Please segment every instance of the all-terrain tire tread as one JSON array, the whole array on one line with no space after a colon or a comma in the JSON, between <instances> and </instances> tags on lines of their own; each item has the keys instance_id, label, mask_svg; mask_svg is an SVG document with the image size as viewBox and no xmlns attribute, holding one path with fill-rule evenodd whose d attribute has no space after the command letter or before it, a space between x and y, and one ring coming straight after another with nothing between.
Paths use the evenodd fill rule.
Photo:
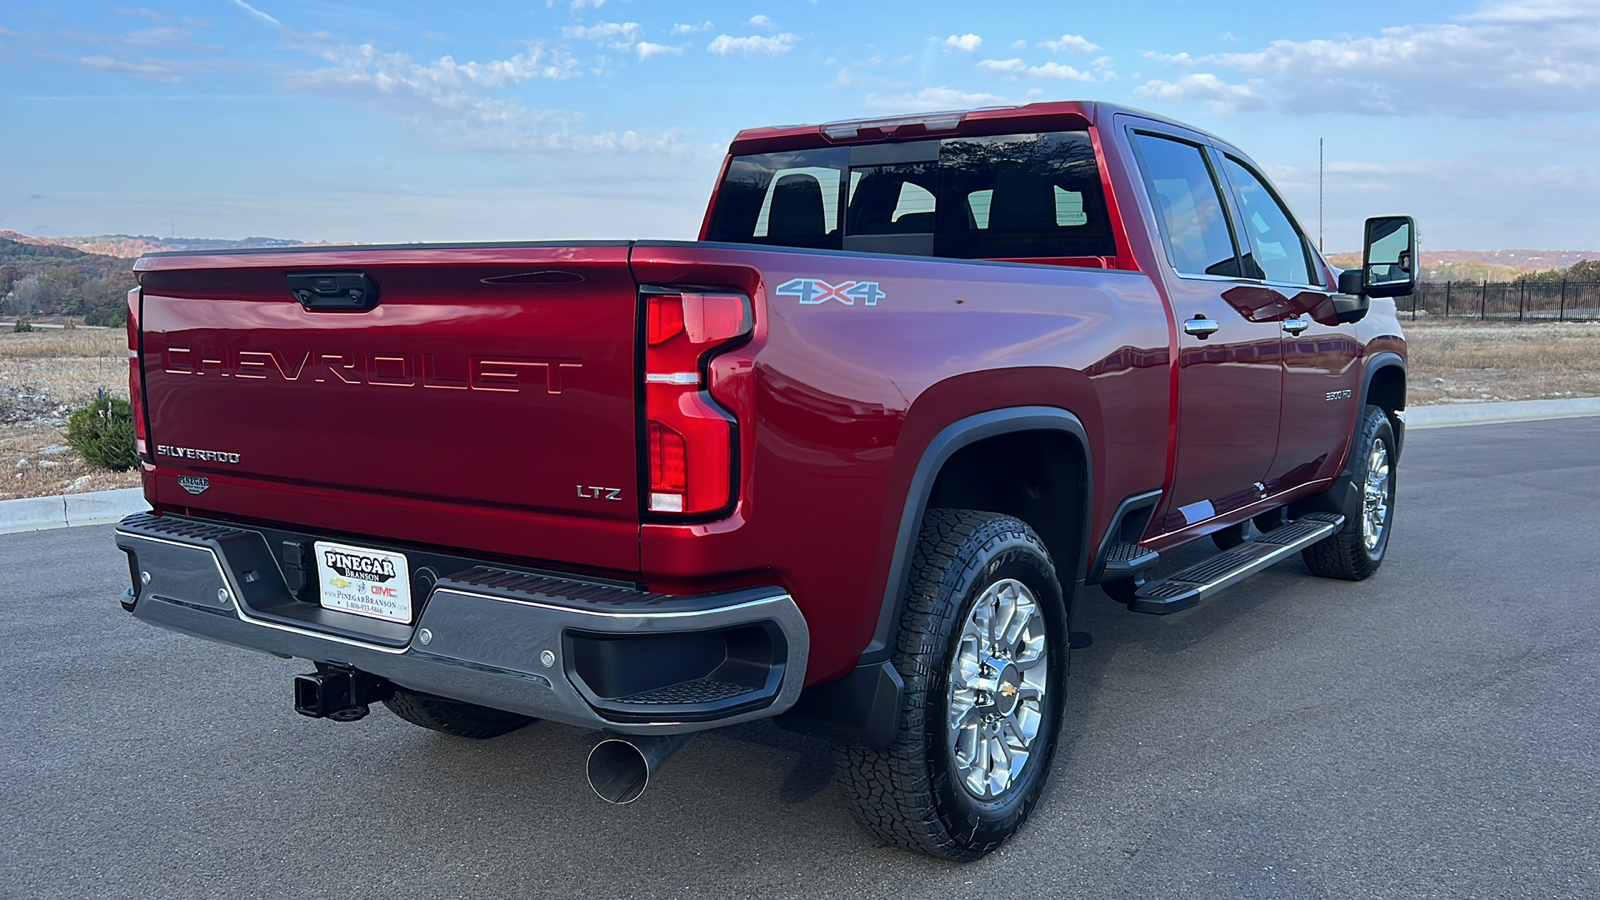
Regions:
<instances>
[{"instance_id":1,"label":"all-terrain tire tread","mask_svg":"<svg viewBox=\"0 0 1600 900\"><path fill-rule=\"evenodd\" d=\"M1302 550L1302 559L1311 573L1320 577L1357 581L1370 577L1381 566L1382 556L1374 561L1366 551L1359 509L1356 515L1348 516L1341 529L1325 539ZM1365 409L1360 429L1352 446L1350 460L1342 477L1354 477L1364 481L1367 449L1377 438L1377 433L1387 425L1386 415L1379 407L1369 406ZM1391 468L1395 461L1392 436L1389 445ZM1393 522L1393 500L1391 496L1388 528Z\"/></svg>"},{"instance_id":2,"label":"all-terrain tire tread","mask_svg":"<svg viewBox=\"0 0 1600 900\"><path fill-rule=\"evenodd\" d=\"M906 684L896 740L883 752L847 745L834 746L836 782L843 799L862 826L886 843L950 860L965 861L979 858L1003 842L975 843L957 836L939 813L924 744L920 739L931 705L935 716L942 707L931 689L939 682L949 630L957 625L944 607L942 583L962 581L966 574L982 566L978 560L959 570L955 564L971 540L982 537L982 543L1021 536L1033 543L1047 560L1048 554L1039 538L1022 521L1001 514L966 510L935 509L927 511L911 563L906 607L896 639L895 664ZM1017 825L1031 811L1032 801L1017 812Z\"/></svg>"}]
</instances>

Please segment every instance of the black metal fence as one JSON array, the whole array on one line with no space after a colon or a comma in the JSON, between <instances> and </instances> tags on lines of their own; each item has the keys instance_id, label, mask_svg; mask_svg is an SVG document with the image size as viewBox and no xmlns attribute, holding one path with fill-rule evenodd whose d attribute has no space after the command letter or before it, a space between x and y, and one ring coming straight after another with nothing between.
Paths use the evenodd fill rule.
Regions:
<instances>
[{"instance_id":1,"label":"black metal fence","mask_svg":"<svg viewBox=\"0 0 1600 900\"><path fill-rule=\"evenodd\" d=\"M1433 318L1530 321L1600 321L1600 283L1554 282L1453 282L1422 282L1413 296L1397 298L1399 313L1412 319Z\"/></svg>"}]
</instances>

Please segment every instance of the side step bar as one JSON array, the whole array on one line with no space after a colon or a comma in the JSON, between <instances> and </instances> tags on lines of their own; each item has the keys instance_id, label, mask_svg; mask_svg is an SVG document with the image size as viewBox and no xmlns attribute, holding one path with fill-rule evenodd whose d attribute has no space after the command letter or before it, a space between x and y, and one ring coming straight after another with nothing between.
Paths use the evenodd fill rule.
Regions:
<instances>
[{"instance_id":1,"label":"side step bar","mask_svg":"<svg viewBox=\"0 0 1600 900\"><path fill-rule=\"evenodd\" d=\"M1154 614L1166 614L1190 608L1202 598L1232 585L1331 535L1343 525L1344 517L1334 513L1310 513L1303 517L1187 568L1165 579L1143 585L1127 607L1133 611Z\"/></svg>"}]
</instances>

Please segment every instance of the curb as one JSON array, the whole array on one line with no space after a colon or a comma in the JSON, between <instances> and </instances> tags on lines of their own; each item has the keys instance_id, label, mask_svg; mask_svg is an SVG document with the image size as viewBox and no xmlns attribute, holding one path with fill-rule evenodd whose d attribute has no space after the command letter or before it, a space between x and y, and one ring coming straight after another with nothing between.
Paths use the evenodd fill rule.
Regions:
<instances>
[{"instance_id":1,"label":"curb","mask_svg":"<svg viewBox=\"0 0 1600 900\"><path fill-rule=\"evenodd\" d=\"M142 487L117 490L71 494L58 496L0 501L0 534L26 532L66 527L115 523L128 515L150 509L144 499Z\"/></svg>"},{"instance_id":2,"label":"curb","mask_svg":"<svg viewBox=\"0 0 1600 900\"><path fill-rule=\"evenodd\" d=\"M0 534L34 531L55 528L114 523L129 515L149 509L140 487L117 490L0 501ZM1600 416L1600 396L1557 400L1517 401L1445 406L1414 407L1407 410L1405 419L1408 430L1483 424L1518 422L1577 417Z\"/></svg>"},{"instance_id":3,"label":"curb","mask_svg":"<svg viewBox=\"0 0 1600 900\"><path fill-rule=\"evenodd\" d=\"M1503 423L1592 416L1600 416L1600 396L1568 399L1496 402L1440 406L1410 407L1405 412L1405 421L1408 430L1480 424Z\"/></svg>"}]
</instances>

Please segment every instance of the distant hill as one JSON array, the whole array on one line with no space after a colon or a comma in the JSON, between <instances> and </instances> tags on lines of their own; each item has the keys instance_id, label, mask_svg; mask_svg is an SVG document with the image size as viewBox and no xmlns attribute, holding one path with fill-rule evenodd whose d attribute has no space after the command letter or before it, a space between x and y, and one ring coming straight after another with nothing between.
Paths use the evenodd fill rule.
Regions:
<instances>
[{"instance_id":1,"label":"distant hill","mask_svg":"<svg viewBox=\"0 0 1600 900\"><path fill-rule=\"evenodd\" d=\"M250 237L240 240L228 240L197 238L163 238L145 235L106 235L67 237L33 237L10 231L0 231L0 239L37 246L52 245L71 248L89 253L131 260L147 253L182 251L218 251L305 246L311 242L277 238Z\"/></svg>"},{"instance_id":2,"label":"distant hill","mask_svg":"<svg viewBox=\"0 0 1600 900\"><path fill-rule=\"evenodd\" d=\"M1585 260L1600 260L1600 251L1557 251L1515 249L1491 251L1442 251L1424 250L1421 255L1423 281L1510 281L1531 273L1567 269ZM1339 268L1355 268L1361 265L1361 253L1354 252L1329 255L1328 261Z\"/></svg>"}]
</instances>

